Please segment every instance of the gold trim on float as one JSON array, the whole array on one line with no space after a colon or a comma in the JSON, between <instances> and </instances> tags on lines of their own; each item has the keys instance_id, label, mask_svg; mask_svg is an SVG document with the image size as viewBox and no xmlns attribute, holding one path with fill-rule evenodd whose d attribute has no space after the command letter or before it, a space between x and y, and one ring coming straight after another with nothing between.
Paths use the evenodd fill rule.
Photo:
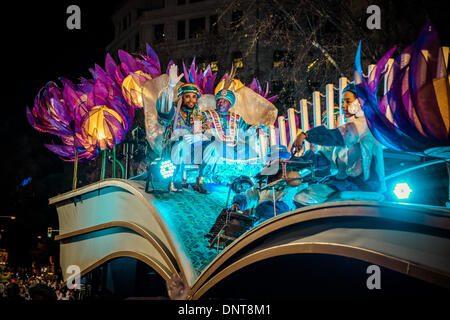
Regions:
<instances>
[{"instance_id":1,"label":"gold trim on float","mask_svg":"<svg viewBox=\"0 0 450 320\"><path fill-rule=\"evenodd\" d=\"M373 263L409 276L432 283L439 286L450 288L450 275L439 271L416 264L397 258L366 249L345 245L330 243L321 243L311 242L313 243L291 244L287 244L264 249L249 255L235 262L215 275L209 280L193 294L192 299L197 300L216 284L233 273L245 267L257 262L274 257L293 254L299 254L308 253L336 255L346 257Z\"/></svg>"},{"instance_id":2,"label":"gold trim on float","mask_svg":"<svg viewBox=\"0 0 450 320\"><path fill-rule=\"evenodd\" d=\"M176 261L175 259L165 245L149 231L134 223L122 221L113 221L86 228L56 236L55 235L55 240L60 241L73 237L101 230L104 230L113 227L123 227L134 231L149 241L160 254L171 270L175 275L177 272L176 266Z\"/></svg>"},{"instance_id":3,"label":"gold trim on float","mask_svg":"<svg viewBox=\"0 0 450 320\"><path fill-rule=\"evenodd\" d=\"M111 187L117 187L129 192L135 196L144 203L158 223L170 246L170 248L177 262L176 268L182 272L186 279L190 279L193 281L189 285L190 287L195 279L195 275L191 263L188 258L183 265L179 252L182 251L182 245L177 241L174 240L177 239L176 234L171 231L158 213L158 211L150 201L154 199L147 194L144 187L135 182L128 180L113 178L109 178L68 192L51 198L48 200L50 205L65 201L89 192L93 192L102 188ZM191 266L192 280L190 275L189 278L185 269L184 264ZM139 190L143 190L143 193Z\"/></svg>"},{"instance_id":4,"label":"gold trim on float","mask_svg":"<svg viewBox=\"0 0 450 320\"><path fill-rule=\"evenodd\" d=\"M349 201L339 201L311 206L299 209L277 216L266 221L246 232L224 249L201 273L191 289L195 292L202 286L217 269L237 252L249 244L266 235L279 229L299 223L327 218L342 217L368 217L393 220L401 222L450 230L450 215L447 215L450 211L442 208L426 206L427 207L405 204L396 204L373 202ZM408 212L407 214L391 216L387 213L384 213L385 209L396 210L400 208ZM342 208L345 207L345 210L335 211L338 207ZM435 211L432 215L425 211ZM414 214L422 216L414 218ZM429 217L422 217L426 215Z\"/></svg>"},{"instance_id":5,"label":"gold trim on float","mask_svg":"<svg viewBox=\"0 0 450 320\"><path fill-rule=\"evenodd\" d=\"M104 263L115 258L123 257L127 257L134 258L148 265L152 268L167 282L170 278L170 270L166 270L164 266L159 264L159 263L146 255L138 253L131 251L119 251L108 255L104 257L87 268L81 271L80 276L84 276L84 275L98 267Z\"/></svg>"}]
</instances>

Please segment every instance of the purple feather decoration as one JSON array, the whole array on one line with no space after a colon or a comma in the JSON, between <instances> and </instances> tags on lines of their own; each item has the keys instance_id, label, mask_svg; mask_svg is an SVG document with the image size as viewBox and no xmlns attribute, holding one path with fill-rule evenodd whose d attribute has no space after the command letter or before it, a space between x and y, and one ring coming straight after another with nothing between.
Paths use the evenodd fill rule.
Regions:
<instances>
[{"instance_id":1,"label":"purple feather decoration","mask_svg":"<svg viewBox=\"0 0 450 320\"><path fill-rule=\"evenodd\" d=\"M160 66L160 61L156 53L152 47L147 43L146 45L147 57L148 60L153 62L154 65Z\"/></svg>"},{"instance_id":2,"label":"purple feather decoration","mask_svg":"<svg viewBox=\"0 0 450 320\"><path fill-rule=\"evenodd\" d=\"M277 96L277 95L271 96L273 97L268 97L269 91L269 84L270 83L266 82L266 90L264 91L258 79L254 77L251 83L248 87L272 103L276 100Z\"/></svg>"},{"instance_id":3,"label":"purple feather decoration","mask_svg":"<svg viewBox=\"0 0 450 320\"><path fill-rule=\"evenodd\" d=\"M417 153L421 153L430 148L450 145L449 130L445 125L444 115L450 113L448 102L439 104L438 97L447 97L446 101L450 101L450 89L448 83L448 75L443 58L438 36L432 25L428 23L423 29L417 41L402 52L396 59L388 75L388 81L391 85L386 95L379 101L377 91L386 65L395 48L391 49L378 63L366 82L362 75L361 56L361 42L358 48L355 60L355 82L358 96L364 111L370 130L379 141L386 146L393 149ZM438 88L434 86L434 81L440 78L446 84ZM386 110L389 106L393 115L392 121L386 117Z\"/></svg>"},{"instance_id":4,"label":"purple feather decoration","mask_svg":"<svg viewBox=\"0 0 450 320\"><path fill-rule=\"evenodd\" d=\"M199 70L195 63L195 56L188 71L183 61L183 66L184 76L188 83L192 83L198 86L201 94L214 94L214 83L218 73L212 73L210 65L206 67L205 71Z\"/></svg>"},{"instance_id":5,"label":"purple feather decoration","mask_svg":"<svg viewBox=\"0 0 450 320\"><path fill-rule=\"evenodd\" d=\"M64 145L49 144L45 146L66 161L74 161L77 150L79 160L89 160L96 156L103 145L94 137L86 135L83 127L89 120L90 114L96 106L106 106L108 109L102 109L104 122L104 126L111 135L106 142L106 147L111 148L122 141L132 124L135 113L135 107L129 104L123 95L122 84L125 78L131 74L136 83L142 83L149 78L136 73L140 71L153 78L161 75L160 61L154 50L147 43L147 54L137 58L122 50L118 51L120 63L116 64L111 55L107 53L104 69L97 64L90 69L93 79L87 79L81 78L77 85L66 79L62 78L60 80L63 85L61 90L54 82L50 82L40 90L34 101L33 109L26 107L26 115L29 122L36 130L53 134L60 138Z\"/></svg>"},{"instance_id":6,"label":"purple feather decoration","mask_svg":"<svg viewBox=\"0 0 450 320\"><path fill-rule=\"evenodd\" d=\"M127 75L128 74L134 72L136 72L138 69L135 58L133 58L130 54L125 51L119 49L118 53L122 68L123 68Z\"/></svg>"}]
</instances>

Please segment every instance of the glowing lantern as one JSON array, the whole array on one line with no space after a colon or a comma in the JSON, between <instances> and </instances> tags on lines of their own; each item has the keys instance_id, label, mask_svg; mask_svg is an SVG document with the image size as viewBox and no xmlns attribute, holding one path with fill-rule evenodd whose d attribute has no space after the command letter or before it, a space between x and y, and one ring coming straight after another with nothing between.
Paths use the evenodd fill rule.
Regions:
<instances>
[{"instance_id":1,"label":"glowing lantern","mask_svg":"<svg viewBox=\"0 0 450 320\"><path fill-rule=\"evenodd\" d=\"M116 111L104 105L98 105L91 109L82 124L83 134L95 144L100 150L104 150L107 148L113 148L115 144L121 141L125 134L122 123L122 118Z\"/></svg>"},{"instance_id":2,"label":"glowing lantern","mask_svg":"<svg viewBox=\"0 0 450 320\"><path fill-rule=\"evenodd\" d=\"M142 84L147 80L151 79L151 76L139 70L129 75L123 80L122 87L122 92L128 104L133 105L138 108L143 108L142 91Z\"/></svg>"}]
</instances>

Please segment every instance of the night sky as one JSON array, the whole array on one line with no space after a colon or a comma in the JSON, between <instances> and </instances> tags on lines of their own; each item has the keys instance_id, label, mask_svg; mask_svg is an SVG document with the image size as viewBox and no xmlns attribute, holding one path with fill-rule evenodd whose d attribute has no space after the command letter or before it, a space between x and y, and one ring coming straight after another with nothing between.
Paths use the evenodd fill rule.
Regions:
<instances>
[{"instance_id":1,"label":"night sky","mask_svg":"<svg viewBox=\"0 0 450 320\"><path fill-rule=\"evenodd\" d=\"M47 226L56 228L58 224L55 208L48 205L48 198L68 190L71 186L73 164L63 162L44 147L44 143L59 142L54 136L36 131L29 124L26 118L26 106L32 108L34 99L40 89L49 81L58 81L58 77L64 77L76 82L79 77L90 77L89 69L97 63L103 66L106 53L105 48L114 38L114 27L110 17L120 5L120 1L109 1L105 4L100 4L96 1L46 1L32 2L12 1L3 12L2 25L2 48L3 94L1 122L0 128L3 145L1 160L2 180L2 204L1 215L13 215L17 217L14 222L0 217L0 228L4 230L0 243L0 247L9 249L11 263L28 264L31 258L31 251L43 247L37 243L37 236L41 235L46 243L52 243L46 239ZM71 15L66 13L67 7L74 4L81 8L81 30L69 30L66 26L66 20ZM24 186L20 186L23 180L31 176L31 181Z\"/></svg>"}]
</instances>

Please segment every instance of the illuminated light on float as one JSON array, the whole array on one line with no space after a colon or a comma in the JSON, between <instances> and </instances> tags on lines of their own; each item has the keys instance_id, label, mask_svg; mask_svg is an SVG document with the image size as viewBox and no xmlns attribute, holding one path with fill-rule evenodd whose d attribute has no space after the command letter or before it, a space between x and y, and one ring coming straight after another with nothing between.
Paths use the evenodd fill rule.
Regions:
<instances>
[{"instance_id":1,"label":"illuminated light on float","mask_svg":"<svg viewBox=\"0 0 450 320\"><path fill-rule=\"evenodd\" d=\"M127 103L136 107L137 108L143 108L142 91L142 84L146 81L152 79L150 75L147 74L139 70L134 73L130 74L123 80L122 87L122 93L125 98Z\"/></svg>"},{"instance_id":2,"label":"illuminated light on float","mask_svg":"<svg viewBox=\"0 0 450 320\"><path fill-rule=\"evenodd\" d=\"M412 190L408 184L409 183L401 182L396 184L393 190L394 195L400 200L405 200L409 198L412 192Z\"/></svg>"},{"instance_id":3,"label":"illuminated light on float","mask_svg":"<svg viewBox=\"0 0 450 320\"><path fill-rule=\"evenodd\" d=\"M166 161L161 162L160 168L160 172L162 176L166 179L173 176L174 173L176 168L170 160L166 160Z\"/></svg>"},{"instance_id":4,"label":"illuminated light on float","mask_svg":"<svg viewBox=\"0 0 450 320\"><path fill-rule=\"evenodd\" d=\"M122 118L116 111L103 105L93 107L89 112L88 116L83 123L83 131L84 135L92 140L100 150L104 150L107 148L113 148L117 141L116 133L119 130L123 131L122 124Z\"/></svg>"}]
</instances>

